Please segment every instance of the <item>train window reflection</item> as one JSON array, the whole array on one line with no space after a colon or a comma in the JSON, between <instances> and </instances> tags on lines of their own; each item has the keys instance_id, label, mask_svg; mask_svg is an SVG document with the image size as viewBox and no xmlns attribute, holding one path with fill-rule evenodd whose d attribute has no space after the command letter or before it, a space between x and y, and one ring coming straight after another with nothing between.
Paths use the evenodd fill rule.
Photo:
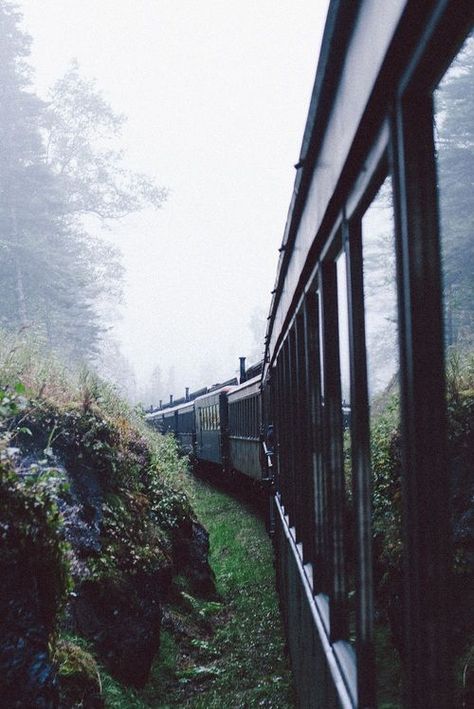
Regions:
<instances>
[{"instance_id":1,"label":"train window reflection","mask_svg":"<svg viewBox=\"0 0 474 709\"><path fill-rule=\"evenodd\" d=\"M350 426L350 404L351 400L350 385L350 367L347 280L347 261L345 252L342 252L336 260L338 319L339 358L340 366L340 407L342 423L344 482L344 554L347 579L348 606L349 612L349 638L351 642L355 642L355 578L354 517L352 495L351 431Z\"/></svg>"},{"instance_id":2,"label":"train window reflection","mask_svg":"<svg viewBox=\"0 0 474 709\"><path fill-rule=\"evenodd\" d=\"M474 587L474 574L472 562L472 546L474 539L474 524L472 520L472 481L474 477L474 462L472 436L474 405L474 254L472 208L472 187L474 179L474 140L472 120L474 112L474 35L471 35L449 68L434 94L435 114L435 134L439 195L445 352L446 390L448 421L448 471L452 487L451 510L452 519L454 562L449 583L451 616L450 654L454 661L456 692L453 706L467 706L474 692L474 657L468 636L472 630L472 601L464 589Z\"/></svg>"},{"instance_id":3,"label":"train window reflection","mask_svg":"<svg viewBox=\"0 0 474 709\"><path fill-rule=\"evenodd\" d=\"M373 543L374 553L373 568L375 607L375 645L377 669L377 692L379 705L400 706L400 660L402 616L401 603L402 556L401 528L399 374L397 305L394 229L391 177L387 177L362 219L362 237L365 327L367 368L370 414L370 438L373 491Z\"/></svg>"}]
</instances>

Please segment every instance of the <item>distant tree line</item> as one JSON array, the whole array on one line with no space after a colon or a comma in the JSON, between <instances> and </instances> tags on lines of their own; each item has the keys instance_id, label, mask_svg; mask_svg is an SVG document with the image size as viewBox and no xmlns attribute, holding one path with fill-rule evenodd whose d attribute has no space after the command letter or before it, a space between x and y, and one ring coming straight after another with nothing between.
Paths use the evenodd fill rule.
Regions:
<instances>
[{"instance_id":1,"label":"distant tree line","mask_svg":"<svg viewBox=\"0 0 474 709\"><path fill-rule=\"evenodd\" d=\"M122 152L115 147L125 117L115 113L101 95L94 82L81 78L77 63L73 63L64 76L52 88L48 102L41 100L32 89L32 71L26 60L30 52L31 38L20 28L21 14L16 4L8 0L0 0L0 276L2 284L2 297L0 301L0 325L11 330L27 329L48 346L70 360L91 360L97 353L106 328L98 304L108 298L116 301L120 297L122 270L117 250L90 233L88 214L94 217L103 225L147 206L159 207L165 198L165 191L144 175L124 169Z\"/></svg>"}]
</instances>

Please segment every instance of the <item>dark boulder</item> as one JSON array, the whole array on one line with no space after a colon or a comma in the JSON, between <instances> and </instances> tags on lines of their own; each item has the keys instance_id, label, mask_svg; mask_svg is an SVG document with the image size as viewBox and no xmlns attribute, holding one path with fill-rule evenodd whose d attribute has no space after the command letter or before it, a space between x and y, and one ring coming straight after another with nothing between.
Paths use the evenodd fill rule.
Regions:
<instances>
[{"instance_id":1,"label":"dark boulder","mask_svg":"<svg viewBox=\"0 0 474 709\"><path fill-rule=\"evenodd\" d=\"M208 562L209 550L209 535L205 528L197 521L189 520L178 528L173 536L173 554L177 572L186 577L191 592L199 596L210 598L216 596L215 575Z\"/></svg>"},{"instance_id":2,"label":"dark boulder","mask_svg":"<svg viewBox=\"0 0 474 709\"><path fill-rule=\"evenodd\" d=\"M113 676L128 685L140 687L147 681L152 662L159 648L161 617L161 597L163 589L167 589L172 578L162 574L137 576L123 576L119 579L83 582L78 589L77 597L71 603L70 614L75 632L90 640L101 660Z\"/></svg>"}]
</instances>

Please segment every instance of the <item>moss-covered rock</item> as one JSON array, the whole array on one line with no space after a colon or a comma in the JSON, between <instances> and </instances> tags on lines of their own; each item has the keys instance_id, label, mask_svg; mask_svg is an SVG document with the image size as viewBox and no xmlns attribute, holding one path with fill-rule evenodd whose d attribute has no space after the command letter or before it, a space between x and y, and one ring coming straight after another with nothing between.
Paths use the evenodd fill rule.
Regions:
<instances>
[{"instance_id":1,"label":"moss-covered rock","mask_svg":"<svg viewBox=\"0 0 474 709\"><path fill-rule=\"evenodd\" d=\"M59 691L59 706L63 709L68 709L72 707L87 707L87 709L101 709L104 705L99 668L92 654L78 643L68 639L60 639L55 647L54 660L58 669Z\"/></svg>"},{"instance_id":2,"label":"moss-covered rock","mask_svg":"<svg viewBox=\"0 0 474 709\"><path fill-rule=\"evenodd\" d=\"M75 645L58 641L62 633L86 638L96 659L120 682L142 687L159 647L162 607L175 573L187 574L208 593L213 591L212 575L207 563L207 536L195 519L185 494L170 484L170 479L184 470L173 441L163 439L144 425L138 416L109 392L97 386L94 394L60 401L29 396L21 385L3 398L10 402L21 396L21 406L9 404L0 415L0 438L3 420L3 449L10 462L2 468L0 516L2 539L0 570L10 575L0 594L4 641L0 653L5 697L9 686L18 693L18 683L31 679L31 706L55 706L58 699L58 670L62 704L74 695L88 697L84 706L100 706L101 699L91 662ZM56 666L51 659L50 648L56 646Z\"/></svg>"},{"instance_id":3,"label":"moss-covered rock","mask_svg":"<svg viewBox=\"0 0 474 709\"><path fill-rule=\"evenodd\" d=\"M59 612L65 600L70 583L66 546L60 536L60 517L58 509L42 480L24 482L18 477L5 460L0 466L0 596L0 694L4 707L29 706L46 707L55 706L57 701L57 684L54 668L49 655L49 644L57 628Z\"/></svg>"}]
</instances>

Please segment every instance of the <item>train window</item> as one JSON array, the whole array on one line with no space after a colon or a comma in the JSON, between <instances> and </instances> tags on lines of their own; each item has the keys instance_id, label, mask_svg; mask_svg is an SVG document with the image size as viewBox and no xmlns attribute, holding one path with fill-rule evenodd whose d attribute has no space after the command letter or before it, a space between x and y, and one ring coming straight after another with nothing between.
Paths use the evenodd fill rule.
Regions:
<instances>
[{"instance_id":1,"label":"train window","mask_svg":"<svg viewBox=\"0 0 474 709\"><path fill-rule=\"evenodd\" d=\"M374 632L379 704L399 705L400 664L399 653L401 645L400 629L403 625L401 606L402 556L401 524L399 358L394 223L391 178L387 177L362 218L362 251L367 380L369 403L369 422L373 495L372 515L374 553L373 570L376 621Z\"/></svg>"},{"instance_id":2,"label":"train window","mask_svg":"<svg viewBox=\"0 0 474 709\"><path fill-rule=\"evenodd\" d=\"M343 488L344 495L343 504L343 511L344 560L346 579L346 590L348 602L348 637L351 642L355 642L355 549L354 545L355 531L352 492L351 435L350 421L351 415L350 367L347 278L347 268L346 255L343 250L336 259L338 339L339 349L340 399L339 403L342 426L342 444Z\"/></svg>"},{"instance_id":3,"label":"train window","mask_svg":"<svg viewBox=\"0 0 474 709\"><path fill-rule=\"evenodd\" d=\"M253 434L254 438L257 438L259 434L258 425L259 414L258 413L258 398L255 396L253 400L254 402L254 425Z\"/></svg>"},{"instance_id":4,"label":"train window","mask_svg":"<svg viewBox=\"0 0 474 709\"><path fill-rule=\"evenodd\" d=\"M310 289L305 298L305 355L307 398L307 412L309 427L308 453L309 457L308 463L311 473L308 482L307 501L308 511L311 527L309 531L312 537L309 552L312 556L313 566L313 590L315 594L326 589L322 573L326 567L324 561L327 554L327 528L325 511L327 507L326 500L326 487L324 483L322 460L322 423L321 390L320 343L321 330L320 326L319 293Z\"/></svg>"},{"instance_id":5,"label":"train window","mask_svg":"<svg viewBox=\"0 0 474 709\"><path fill-rule=\"evenodd\" d=\"M472 514L471 499L474 476L472 421L474 410L474 251L472 227L472 186L474 179L474 136L472 123L474 110L474 35L470 35L448 70L434 93L435 117L435 136L439 197L443 312L444 321L446 392L448 419L448 473L451 483L451 506L454 560L449 586L451 595L450 655L455 660L456 706L467 706L474 690L474 660L472 650L469 646L469 620L472 616L471 604L465 592L465 588L472 588L474 579L473 566L468 561L474 533L474 523L466 524L467 515Z\"/></svg>"},{"instance_id":6,"label":"train window","mask_svg":"<svg viewBox=\"0 0 474 709\"><path fill-rule=\"evenodd\" d=\"M323 412L324 442L325 446L323 468L328 504L328 585L330 620L330 642L349 639L348 612L348 604L345 539L347 535L346 520L347 499L345 495L342 405L340 351L347 347L347 317L342 321L346 323L345 332L339 327L338 318L339 309L338 297L346 287L346 283L339 279L341 292L338 294L338 271L345 270L345 266L337 265L344 262L344 257L335 255L327 258L321 265L322 317L322 348L324 355L324 407ZM348 362L343 352L342 361ZM340 245L340 233L336 237Z\"/></svg>"}]
</instances>

